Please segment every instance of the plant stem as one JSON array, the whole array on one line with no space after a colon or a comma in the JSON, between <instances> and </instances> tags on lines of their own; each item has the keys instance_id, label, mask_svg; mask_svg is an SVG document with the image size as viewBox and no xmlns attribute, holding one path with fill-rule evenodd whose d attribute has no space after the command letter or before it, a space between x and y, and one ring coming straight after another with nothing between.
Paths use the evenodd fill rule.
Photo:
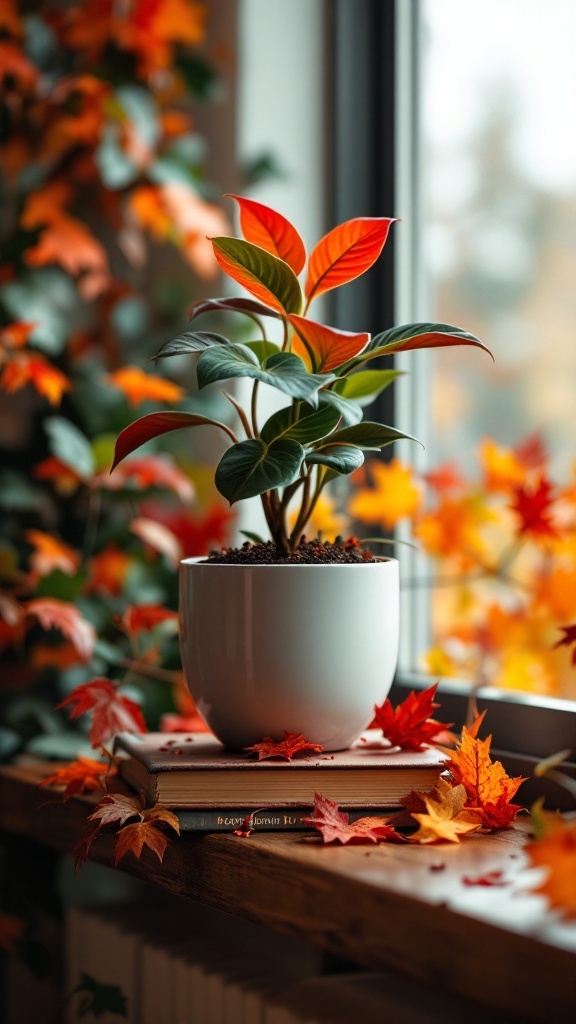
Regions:
<instances>
[{"instance_id":1,"label":"plant stem","mask_svg":"<svg viewBox=\"0 0 576 1024\"><path fill-rule=\"evenodd\" d=\"M249 439L253 437L252 431L247 417L241 405L237 402L235 398L224 390L222 393L233 406L237 412L247 436Z\"/></svg>"},{"instance_id":2,"label":"plant stem","mask_svg":"<svg viewBox=\"0 0 576 1024\"><path fill-rule=\"evenodd\" d=\"M251 415L253 435L256 438L259 434L257 419L257 401L259 380L256 380L253 386L251 405Z\"/></svg>"},{"instance_id":3,"label":"plant stem","mask_svg":"<svg viewBox=\"0 0 576 1024\"><path fill-rule=\"evenodd\" d=\"M301 478L303 485L303 491L300 510L295 525L289 538L290 548L293 550L304 527L309 519L313 505L310 504L309 497L311 481L311 470L309 470L305 477Z\"/></svg>"}]
</instances>

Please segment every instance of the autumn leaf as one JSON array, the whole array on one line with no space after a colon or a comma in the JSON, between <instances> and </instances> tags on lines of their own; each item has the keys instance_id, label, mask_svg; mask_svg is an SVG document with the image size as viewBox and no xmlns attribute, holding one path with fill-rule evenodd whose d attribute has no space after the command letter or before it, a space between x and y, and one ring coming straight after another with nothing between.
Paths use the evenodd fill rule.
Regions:
<instances>
[{"instance_id":1,"label":"autumn leaf","mask_svg":"<svg viewBox=\"0 0 576 1024\"><path fill-rule=\"evenodd\" d=\"M286 730L284 740L276 741L270 737L264 737L262 742L243 748L246 752L258 754L258 761L278 757L289 761L300 753L313 752L319 753L323 751L323 746L306 740L302 734L295 735Z\"/></svg>"},{"instance_id":2,"label":"autumn leaf","mask_svg":"<svg viewBox=\"0 0 576 1024\"><path fill-rule=\"evenodd\" d=\"M357 488L352 494L347 506L347 511L351 517L365 523L379 525L386 529L393 529L402 518L413 516L418 510L422 500L422 492L414 480L411 467L403 464L396 458L389 463L383 463L373 460L370 465L370 473L373 486Z\"/></svg>"},{"instance_id":3,"label":"autumn leaf","mask_svg":"<svg viewBox=\"0 0 576 1024\"><path fill-rule=\"evenodd\" d=\"M177 467L170 456L149 455L140 457L127 459L115 468L114 473L110 474L107 469L100 472L95 478L93 482L95 486L109 490L117 490L125 487L139 491L155 487L170 490L184 503L188 504L194 499L195 489L191 479Z\"/></svg>"},{"instance_id":4,"label":"autumn leaf","mask_svg":"<svg viewBox=\"0 0 576 1024\"><path fill-rule=\"evenodd\" d=\"M57 219L52 217L51 222L41 233L37 244L25 252L24 259L29 266L36 267L57 262L71 277L75 277L86 272L95 283L95 288L85 297L93 298L103 290L108 283L108 262L106 252L102 245L90 232L82 222L64 213Z\"/></svg>"},{"instance_id":5,"label":"autumn leaf","mask_svg":"<svg viewBox=\"0 0 576 1024\"><path fill-rule=\"evenodd\" d=\"M179 402L185 395L184 389L170 381L153 374L148 374L136 366L123 366L118 370L108 375L107 381L122 391L132 407L139 407L144 401L165 402Z\"/></svg>"},{"instance_id":6,"label":"autumn leaf","mask_svg":"<svg viewBox=\"0 0 576 1024\"><path fill-rule=\"evenodd\" d=\"M74 575L78 570L81 555L67 545L50 534L34 529L24 531L24 539L35 548L30 557L30 567L32 571L42 577L47 575L57 569L70 576Z\"/></svg>"},{"instance_id":7,"label":"autumn leaf","mask_svg":"<svg viewBox=\"0 0 576 1024\"><path fill-rule=\"evenodd\" d=\"M88 563L89 579L86 585L86 593L100 593L118 596L122 591L129 568L133 563L133 559L118 547L117 543L111 542L104 548L90 559Z\"/></svg>"},{"instance_id":8,"label":"autumn leaf","mask_svg":"<svg viewBox=\"0 0 576 1024\"><path fill-rule=\"evenodd\" d=\"M132 520L129 527L131 532L135 534L155 555L159 554L165 557L172 568L177 569L182 556L182 549L178 539L169 528L162 524L146 517L141 516Z\"/></svg>"},{"instance_id":9,"label":"autumn leaf","mask_svg":"<svg viewBox=\"0 0 576 1024\"><path fill-rule=\"evenodd\" d=\"M465 485L465 481L454 464L449 462L446 462L435 469L423 474L423 479L437 494L442 495L461 490Z\"/></svg>"},{"instance_id":10,"label":"autumn leaf","mask_svg":"<svg viewBox=\"0 0 576 1024\"><path fill-rule=\"evenodd\" d=\"M49 481L53 482L56 492L61 495L67 497L74 493L83 482L82 477L77 474L73 469L54 456L50 456L39 463L33 468L33 474L36 479Z\"/></svg>"},{"instance_id":11,"label":"autumn leaf","mask_svg":"<svg viewBox=\"0 0 576 1024\"><path fill-rule=\"evenodd\" d=\"M27 616L32 616L37 618L43 630L57 629L73 644L78 653L80 660L86 662L91 658L96 640L96 634L93 626L72 603L54 598L36 598L23 604L23 608Z\"/></svg>"},{"instance_id":12,"label":"autumn leaf","mask_svg":"<svg viewBox=\"0 0 576 1024\"><path fill-rule=\"evenodd\" d=\"M483 471L483 487L489 492L509 495L516 487L520 487L526 482L526 466L513 449L500 447L490 438L484 438L480 445L479 454L480 465Z\"/></svg>"},{"instance_id":13,"label":"autumn leaf","mask_svg":"<svg viewBox=\"0 0 576 1024\"><path fill-rule=\"evenodd\" d=\"M558 532L551 516L555 500L552 493L552 486L546 478L542 477L535 486L528 484L519 485L513 488L514 499L510 507L518 515L520 522L518 528L520 534L528 534L533 536L554 538L558 536Z\"/></svg>"},{"instance_id":14,"label":"autumn leaf","mask_svg":"<svg viewBox=\"0 0 576 1024\"><path fill-rule=\"evenodd\" d=\"M564 635L554 646L556 648L563 646L573 646L571 661L573 665L576 665L576 624L574 624L569 626L560 628Z\"/></svg>"},{"instance_id":15,"label":"autumn leaf","mask_svg":"<svg viewBox=\"0 0 576 1024\"><path fill-rule=\"evenodd\" d=\"M14 322L6 325L0 329L0 346L10 350L22 348L28 341L30 335L35 328L37 324L29 322Z\"/></svg>"},{"instance_id":16,"label":"autumn leaf","mask_svg":"<svg viewBox=\"0 0 576 1024\"><path fill-rule=\"evenodd\" d=\"M432 744L435 738L452 724L439 722L431 717L434 710L441 706L433 701L438 683L417 694L412 690L407 698L394 709L388 697L383 705L375 707L375 723L382 730L385 737L391 744L407 750L420 751L427 745Z\"/></svg>"},{"instance_id":17,"label":"autumn leaf","mask_svg":"<svg viewBox=\"0 0 576 1024\"><path fill-rule=\"evenodd\" d=\"M143 631L150 632L158 625L166 621L177 621L178 617L177 612L162 607L158 605L149 604L147 605L129 605L125 610L122 616L122 623L124 627L129 634L136 635Z\"/></svg>"},{"instance_id":18,"label":"autumn leaf","mask_svg":"<svg viewBox=\"0 0 576 1024\"><path fill-rule=\"evenodd\" d=\"M143 799L138 796L127 796L120 794L108 794L99 803L94 810L87 818L85 828L73 850L76 872L81 867L88 857L92 844L98 836L122 825L131 818L142 814L144 807Z\"/></svg>"},{"instance_id":19,"label":"autumn leaf","mask_svg":"<svg viewBox=\"0 0 576 1024\"><path fill-rule=\"evenodd\" d=\"M502 887L510 884L509 880L505 878L501 870L492 870L476 876L462 876L462 883L469 887Z\"/></svg>"},{"instance_id":20,"label":"autumn leaf","mask_svg":"<svg viewBox=\"0 0 576 1024\"><path fill-rule=\"evenodd\" d=\"M276 211L256 201L239 196L230 194L230 198L234 199L240 206L240 226L245 239L263 248L289 265L297 276L305 266L306 253L304 244L298 232L287 219Z\"/></svg>"},{"instance_id":21,"label":"autumn leaf","mask_svg":"<svg viewBox=\"0 0 576 1024\"><path fill-rule=\"evenodd\" d=\"M297 333L292 343L292 349L313 371L326 373L341 365L362 351L370 341L370 333L356 333L340 330L317 323L292 313L287 318Z\"/></svg>"},{"instance_id":22,"label":"autumn leaf","mask_svg":"<svg viewBox=\"0 0 576 1024\"><path fill-rule=\"evenodd\" d=\"M425 844L443 840L459 843L459 836L478 830L482 823L478 813L465 809L467 795L464 786L460 785L453 786L449 781L441 778L437 787L427 794L412 793L401 802L419 824L419 829L410 837L413 842Z\"/></svg>"},{"instance_id":23,"label":"autumn leaf","mask_svg":"<svg viewBox=\"0 0 576 1024\"><path fill-rule=\"evenodd\" d=\"M3 367L0 383L7 394L12 394L31 384L39 394L48 399L51 405L56 406L60 404L63 394L71 389L71 382L65 375L40 354L31 354L27 352L19 352Z\"/></svg>"},{"instance_id":24,"label":"autumn leaf","mask_svg":"<svg viewBox=\"0 0 576 1024\"><path fill-rule=\"evenodd\" d=\"M102 746L118 732L125 731L132 733L146 732L147 728L141 709L135 702L120 694L116 686L108 679L97 677L87 683L76 686L68 696L58 704L57 708L71 707L70 718L76 719L87 713L93 714L89 735L91 744L94 748Z\"/></svg>"},{"instance_id":25,"label":"autumn leaf","mask_svg":"<svg viewBox=\"0 0 576 1024\"><path fill-rule=\"evenodd\" d=\"M115 847L114 860L115 867L127 853L132 852L137 859L139 859L145 846L152 850L162 863L168 840L158 826L165 824L172 828L176 833L180 835L180 828L177 816L161 805L156 805L151 808L142 812L140 821L125 825L119 832Z\"/></svg>"},{"instance_id":26,"label":"autumn leaf","mask_svg":"<svg viewBox=\"0 0 576 1024\"><path fill-rule=\"evenodd\" d=\"M391 825L387 824L389 819L375 816L362 818L350 824L348 814L340 811L337 804L333 801L315 792L313 813L311 817L303 819L302 823L307 826L316 828L321 833L324 843L336 841L342 844L364 842L372 842L376 843L392 839L403 840L403 838Z\"/></svg>"},{"instance_id":27,"label":"autumn leaf","mask_svg":"<svg viewBox=\"0 0 576 1024\"><path fill-rule=\"evenodd\" d=\"M481 818L483 827L490 829L506 828L516 816L521 806L510 802L524 779L520 777L512 778L508 776L500 761L493 762L490 756L491 735L482 741L473 734L477 729L477 722L471 729L463 728L461 741L456 750L445 750L449 757L445 764L446 769L450 771L456 783L464 785L467 795L467 807L478 812Z\"/></svg>"},{"instance_id":28,"label":"autumn leaf","mask_svg":"<svg viewBox=\"0 0 576 1024\"><path fill-rule=\"evenodd\" d=\"M313 298L353 280L369 269L378 259L387 238L390 226L395 219L383 218L354 218L334 228L319 241L312 251L309 260L305 293L309 304Z\"/></svg>"},{"instance_id":29,"label":"autumn leaf","mask_svg":"<svg viewBox=\"0 0 576 1024\"><path fill-rule=\"evenodd\" d=\"M65 802L76 794L96 792L104 787L104 780L116 775L116 769L106 763L79 755L77 760L56 769L54 773L47 776L40 782L40 786L56 785L65 787L62 800Z\"/></svg>"},{"instance_id":30,"label":"autumn leaf","mask_svg":"<svg viewBox=\"0 0 576 1024\"><path fill-rule=\"evenodd\" d=\"M569 918L576 918L576 820L558 817L547 825L543 837L525 847L531 866L548 869L547 878L530 891L546 897L551 907Z\"/></svg>"}]
</instances>

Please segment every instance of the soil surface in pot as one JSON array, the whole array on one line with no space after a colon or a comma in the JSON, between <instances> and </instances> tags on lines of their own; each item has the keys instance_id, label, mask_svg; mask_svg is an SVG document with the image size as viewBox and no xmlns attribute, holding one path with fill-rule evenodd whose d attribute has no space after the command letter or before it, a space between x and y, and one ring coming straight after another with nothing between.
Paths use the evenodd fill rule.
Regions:
<instances>
[{"instance_id":1,"label":"soil surface in pot","mask_svg":"<svg viewBox=\"0 0 576 1024\"><path fill-rule=\"evenodd\" d=\"M370 551L362 547L361 543L355 536L345 540L339 537L333 542L324 542L318 539L307 540L303 536L293 554L283 555L277 551L275 544L271 540L265 543L255 544L248 541L240 548L224 548L218 551L212 551L206 560L211 563L242 564L336 564L341 563L350 564L372 562L376 560Z\"/></svg>"}]
</instances>

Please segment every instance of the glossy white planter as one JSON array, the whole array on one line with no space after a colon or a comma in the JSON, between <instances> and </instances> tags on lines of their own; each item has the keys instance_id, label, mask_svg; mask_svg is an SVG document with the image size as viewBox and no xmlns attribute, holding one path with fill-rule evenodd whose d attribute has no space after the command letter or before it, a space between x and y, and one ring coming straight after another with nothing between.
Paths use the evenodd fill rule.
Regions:
<instances>
[{"instance_id":1,"label":"glossy white planter","mask_svg":"<svg viewBox=\"0 0 576 1024\"><path fill-rule=\"evenodd\" d=\"M200 713L215 734L229 749L240 749L261 740L265 735L282 740L285 729L322 744L328 751L347 748L372 721L374 705L383 702L389 690L397 662L399 631L399 588L398 561L390 559L351 565L246 565L208 564L202 559L187 559L180 563L180 641L185 678Z\"/></svg>"}]
</instances>

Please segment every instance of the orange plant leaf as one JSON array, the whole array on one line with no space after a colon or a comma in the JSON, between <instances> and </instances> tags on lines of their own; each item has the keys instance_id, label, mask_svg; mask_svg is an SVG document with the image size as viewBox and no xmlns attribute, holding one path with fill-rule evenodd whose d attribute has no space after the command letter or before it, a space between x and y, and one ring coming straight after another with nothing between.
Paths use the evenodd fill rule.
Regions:
<instances>
[{"instance_id":1,"label":"orange plant leaf","mask_svg":"<svg viewBox=\"0 0 576 1024\"><path fill-rule=\"evenodd\" d=\"M295 756L301 753L312 752L318 753L323 751L323 746L306 740L302 734L296 735L286 730L284 740L276 741L270 737L264 737L262 742L244 748L245 752L258 754L258 760L278 757L289 761Z\"/></svg>"},{"instance_id":2,"label":"orange plant leaf","mask_svg":"<svg viewBox=\"0 0 576 1024\"><path fill-rule=\"evenodd\" d=\"M119 548L117 544L111 542L101 551L91 558L88 564L89 578L85 588L87 593L104 593L113 596L118 596L122 591L129 568L133 563L133 559Z\"/></svg>"},{"instance_id":3,"label":"orange plant leaf","mask_svg":"<svg viewBox=\"0 0 576 1024\"><path fill-rule=\"evenodd\" d=\"M30 384L54 406L59 405L61 401L63 393L71 390L71 382L65 375L42 356L25 352L19 352L8 362L4 365L0 382L6 393L11 394Z\"/></svg>"},{"instance_id":4,"label":"orange plant leaf","mask_svg":"<svg viewBox=\"0 0 576 1024\"><path fill-rule=\"evenodd\" d=\"M37 325L35 323L23 322L13 322L0 329L0 345L6 348L11 349L22 348L28 341L30 335Z\"/></svg>"},{"instance_id":5,"label":"orange plant leaf","mask_svg":"<svg viewBox=\"0 0 576 1024\"><path fill-rule=\"evenodd\" d=\"M505 827L511 823L522 806L510 802L524 779L520 777L512 778L508 776L501 762L492 760L489 754L492 736L488 736L485 740L480 740L472 733L477 732L480 723L476 722L470 731L465 726L462 731L462 738L456 750L444 750L450 756L445 765L456 782L464 785L467 795L467 807L478 812L485 828L494 829Z\"/></svg>"},{"instance_id":6,"label":"orange plant leaf","mask_svg":"<svg viewBox=\"0 0 576 1024\"><path fill-rule=\"evenodd\" d=\"M387 239L390 226L396 218L354 218L333 229L318 242L310 256L305 292L309 304L313 299L323 293L353 280L369 269L377 260Z\"/></svg>"},{"instance_id":7,"label":"orange plant leaf","mask_svg":"<svg viewBox=\"0 0 576 1024\"><path fill-rule=\"evenodd\" d=\"M178 616L177 612L166 609L158 605L149 604L147 605L131 605L126 608L122 616L122 622L124 627L128 633L135 635L143 631L151 631L159 624L168 620L177 621Z\"/></svg>"},{"instance_id":8,"label":"orange plant leaf","mask_svg":"<svg viewBox=\"0 0 576 1024\"><path fill-rule=\"evenodd\" d=\"M526 484L517 486L513 488L514 499L510 506L517 514L520 520L518 528L520 534L528 534L543 537L558 537L558 532L551 516L555 500L552 494L552 486L546 478L542 478L534 487Z\"/></svg>"},{"instance_id":9,"label":"orange plant leaf","mask_svg":"<svg viewBox=\"0 0 576 1024\"><path fill-rule=\"evenodd\" d=\"M21 47L9 41L0 40L0 83L5 86L7 79L17 84L19 90L26 91L32 90L36 84L38 77L38 70L26 57Z\"/></svg>"},{"instance_id":10,"label":"orange plant leaf","mask_svg":"<svg viewBox=\"0 0 576 1024\"><path fill-rule=\"evenodd\" d=\"M93 484L108 490L116 490L125 487L132 487L140 491L147 488L158 487L170 490L184 503L191 502L195 494L194 486L190 478L177 467L169 456L147 455L125 461L122 465L116 467L113 476L104 469L95 479Z\"/></svg>"},{"instance_id":11,"label":"orange plant leaf","mask_svg":"<svg viewBox=\"0 0 576 1024\"><path fill-rule=\"evenodd\" d=\"M374 816L361 818L350 825L348 814L340 811L337 804L333 801L315 792L314 799L314 807L312 816L303 820L304 825L315 828L321 833L324 844L335 841L344 844L350 843L369 842L377 843L392 839L403 840L402 836L389 824L387 818Z\"/></svg>"},{"instance_id":12,"label":"orange plant leaf","mask_svg":"<svg viewBox=\"0 0 576 1024\"><path fill-rule=\"evenodd\" d=\"M116 775L116 769L103 762L79 755L77 760L58 768L55 772L45 777L39 785L43 786L56 785L65 787L63 795L64 803L74 795L89 792L96 792L104 787L104 779Z\"/></svg>"},{"instance_id":13,"label":"orange plant leaf","mask_svg":"<svg viewBox=\"0 0 576 1024\"><path fill-rule=\"evenodd\" d=\"M240 205L240 224L243 236L246 240L255 244L281 259L290 266L296 275L300 274L306 262L306 250L300 235L287 218L270 208L253 200L233 194L228 195Z\"/></svg>"},{"instance_id":14,"label":"orange plant leaf","mask_svg":"<svg viewBox=\"0 0 576 1024\"><path fill-rule=\"evenodd\" d=\"M381 728L386 739L394 746L409 750L420 751L427 745L432 744L435 738L452 724L439 722L432 718L433 711L440 706L434 700L438 683L417 694L412 690L407 698L394 709L388 697L383 705L375 707L375 724Z\"/></svg>"},{"instance_id":15,"label":"orange plant leaf","mask_svg":"<svg viewBox=\"0 0 576 1024\"><path fill-rule=\"evenodd\" d=\"M106 275L108 270L108 262L106 252L100 242L95 238L84 224L65 213L58 220L54 220L41 233L38 243L25 252L24 259L29 266L37 267L52 263L59 263L67 273L74 277L85 271L95 272Z\"/></svg>"},{"instance_id":16,"label":"orange plant leaf","mask_svg":"<svg viewBox=\"0 0 576 1024\"><path fill-rule=\"evenodd\" d=\"M136 366L124 366L107 377L108 382L122 391L133 407L138 407L145 401L168 402L179 402L185 395L184 389L172 382L152 374L148 374Z\"/></svg>"},{"instance_id":17,"label":"orange plant leaf","mask_svg":"<svg viewBox=\"0 0 576 1024\"><path fill-rule=\"evenodd\" d=\"M297 337L293 340L292 349L295 353L302 356L306 362L311 361L313 372L327 372L341 365L361 352L366 346L371 338L369 333L356 333L339 330L309 320L303 317L292 314L287 317L297 333Z\"/></svg>"},{"instance_id":18,"label":"orange plant leaf","mask_svg":"<svg viewBox=\"0 0 576 1024\"><path fill-rule=\"evenodd\" d=\"M460 842L459 836L478 830L482 824L479 814L473 811L465 810L467 795L464 786L460 785L453 786L450 782L441 778L437 786L428 794L412 793L402 802L419 825L419 829L410 837L411 841L424 844L440 841Z\"/></svg>"},{"instance_id":19,"label":"orange plant leaf","mask_svg":"<svg viewBox=\"0 0 576 1024\"><path fill-rule=\"evenodd\" d=\"M529 844L525 847L531 866L548 869L546 878L531 891L545 896L552 908L561 912L565 917L576 918L576 821L558 817L547 829L542 838Z\"/></svg>"},{"instance_id":20,"label":"orange plant leaf","mask_svg":"<svg viewBox=\"0 0 576 1024\"><path fill-rule=\"evenodd\" d=\"M217 262L223 271L235 281L243 286L260 301L280 313L300 312L302 301L300 286L293 270L282 260L260 247L244 241L228 237L215 237L211 240Z\"/></svg>"},{"instance_id":21,"label":"orange plant leaf","mask_svg":"<svg viewBox=\"0 0 576 1024\"><path fill-rule=\"evenodd\" d=\"M93 626L72 603L53 598L35 598L22 605L27 615L37 618L43 630L57 629L74 645L81 660L87 662L91 658L96 640L96 634Z\"/></svg>"},{"instance_id":22,"label":"orange plant leaf","mask_svg":"<svg viewBox=\"0 0 576 1024\"><path fill-rule=\"evenodd\" d=\"M69 696L58 704L57 708L70 707L70 719L76 719L87 713L92 713L92 718L89 736L92 747L100 747L113 737L117 732L126 731L132 733L146 732L147 728L141 709L138 704L119 693L117 687L108 679L97 677L87 683L81 684L73 689Z\"/></svg>"},{"instance_id":23,"label":"orange plant leaf","mask_svg":"<svg viewBox=\"0 0 576 1024\"><path fill-rule=\"evenodd\" d=\"M34 550L30 557L30 566L32 571L43 577L55 570L59 570L70 576L74 575L78 570L80 562L80 554L64 543L51 535L42 531L34 529L24 530L24 539L33 546Z\"/></svg>"}]
</instances>

